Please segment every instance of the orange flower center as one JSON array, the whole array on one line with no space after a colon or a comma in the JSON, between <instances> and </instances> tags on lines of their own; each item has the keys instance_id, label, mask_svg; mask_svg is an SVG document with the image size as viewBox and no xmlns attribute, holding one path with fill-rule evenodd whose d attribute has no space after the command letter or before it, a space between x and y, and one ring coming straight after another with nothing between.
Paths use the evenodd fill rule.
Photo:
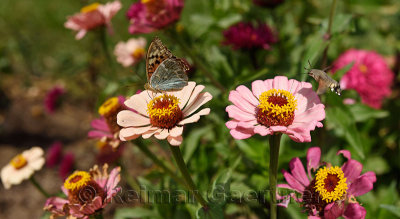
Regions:
<instances>
[{"instance_id":1,"label":"orange flower center","mask_svg":"<svg viewBox=\"0 0 400 219\"><path fill-rule=\"evenodd\" d=\"M81 10L81 13L87 13L97 10L98 8L101 4L96 2L94 3L93 3L82 8L81 8L80 12Z\"/></svg>"},{"instance_id":2,"label":"orange flower center","mask_svg":"<svg viewBox=\"0 0 400 219\"><path fill-rule=\"evenodd\" d=\"M366 65L362 64L360 65L359 66L359 70L363 73L365 74L366 72L367 74L368 68Z\"/></svg>"},{"instance_id":3,"label":"orange flower center","mask_svg":"<svg viewBox=\"0 0 400 219\"><path fill-rule=\"evenodd\" d=\"M256 109L256 117L258 123L268 127L273 126L288 126L293 123L294 117L294 112L297 106L297 102L292 94L288 91L282 90L272 89L262 93L259 98L260 103Z\"/></svg>"},{"instance_id":4,"label":"orange flower center","mask_svg":"<svg viewBox=\"0 0 400 219\"><path fill-rule=\"evenodd\" d=\"M142 48L138 48L134 50L131 55L132 55L132 56L135 60L140 59L144 56L145 52L146 51Z\"/></svg>"},{"instance_id":5,"label":"orange flower center","mask_svg":"<svg viewBox=\"0 0 400 219\"><path fill-rule=\"evenodd\" d=\"M145 5L148 13L155 15L159 13L159 12L165 8L165 4L164 0L141 0L141 3Z\"/></svg>"},{"instance_id":6,"label":"orange flower center","mask_svg":"<svg viewBox=\"0 0 400 219\"><path fill-rule=\"evenodd\" d=\"M76 171L66 179L64 183L64 187L68 190L68 199L71 203L76 204L80 204L82 205L87 203L91 203L93 199L97 196L104 198L105 196L105 191L94 181L89 173L84 171Z\"/></svg>"},{"instance_id":7,"label":"orange flower center","mask_svg":"<svg viewBox=\"0 0 400 219\"><path fill-rule=\"evenodd\" d=\"M170 129L177 125L176 124L182 120L183 114L179 106L179 102L178 98L172 95L164 94L155 98L149 102L147 111L150 118L150 123L156 127Z\"/></svg>"},{"instance_id":8,"label":"orange flower center","mask_svg":"<svg viewBox=\"0 0 400 219\"><path fill-rule=\"evenodd\" d=\"M20 169L27 165L27 160L21 155L23 154L19 154L17 155L11 160L10 164L16 169Z\"/></svg>"}]
</instances>

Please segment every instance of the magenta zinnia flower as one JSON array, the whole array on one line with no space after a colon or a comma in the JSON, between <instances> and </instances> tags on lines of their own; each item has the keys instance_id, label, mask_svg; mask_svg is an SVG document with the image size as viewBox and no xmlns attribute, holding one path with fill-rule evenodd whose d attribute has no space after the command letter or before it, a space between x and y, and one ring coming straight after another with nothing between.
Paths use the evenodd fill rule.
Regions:
<instances>
[{"instance_id":1,"label":"magenta zinnia flower","mask_svg":"<svg viewBox=\"0 0 400 219\"><path fill-rule=\"evenodd\" d=\"M51 90L47 92L44 102L44 104L45 108L48 113L54 113L58 105L60 98L65 92L64 88L57 86L56 86L51 89Z\"/></svg>"},{"instance_id":2,"label":"magenta zinnia flower","mask_svg":"<svg viewBox=\"0 0 400 219\"><path fill-rule=\"evenodd\" d=\"M52 213L52 217L63 216L69 216L88 219L91 215L95 214L109 204L114 196L120 191L120 187L116 187L120 180L120 167L114 168L109 175L107 174L108 165L104 165L102 170L99 170L97 164L90 172L82 171L76 171L66 179L61 189L68 198L67 200L59 197L52 197L48 199L45 204L44 209Z\"/></svg>"},{"instance_id":3,"label":"magenta zinnia flower","mask_svg":"<svg viewBox=\"0 0 400 219\"><path fill-rule=\"evenodd\" d=\"M86 35L87 31L94 29L101 26L106 26L109 32L112 32L111 22L111 18L121 9L122 5L119 1L110 2L105 4L94 3L89 5L82 8L80 13L77 13L67 18L67 22L63 25L67 28L78 32L76 36L77 40L81 39Z\"/></svg>"},{"instance_id":4,"label":"magenta zinnia flower","mask_svg":"<svg viewBox=\"0 0 400 219\"><path fill-rule=\"evenodd\" d=\"M362 102L374 108L380 108L382 103L383 99L391 94L391 86L394 78L394 74L390 69L382 56L373 51L350 49L344 53L334 62L332 70L334 72L344 67L354 61L354 64L350 70L342 77L340 84L342 89L353 89L357 91L361 97Z\"/></svg>"},{"instance_id":5,"label":"magenta zinnia flower","mask_svg":"<svg viewBox=\"0 0 400 219\"><path fill-rule=\"evenodd\" d=\"M359 204L355 198L368 192L373 189L373 184L376 180L375 172L367 172L360 176L363 166L358 161L351 159L351 153L346 150L342 150L338 151L337 155L342 154L348 159L341 167L335 166L327 163L322 166L320 162L321 152L320 148L316 147L312 147L307 152L307 175L303 165L298 157L292 159L289 164L291 172L290 173L284 170L282 172L288 184L281 184L277 187L294 190L302 195L298 199L294 193L287 196L277 196L284 201L278 205L287 207L291 196L297 202L301 203L309 217L330 219L337 218L341 216L354 219L359 218L365 218L366 210ZM316 172L314 177L312 177L311 171Z\"/></svg>"},{"instance_id":6,"label":"magenta zinnia flower","mask_svg":"<svg viewBox=\"0 0 400 219\"><path fill-rule=\"evenodd\" d=\"M59 175L62 180L65 180L67 176L71 173L74 167L74 165L75 157L73 153L68 153L64 155L59 167Z\"/></svg>"},{"instance_id":7,"label":"magenta zinnia flower","mask_svg":"<svg viewBox=\"0 0 400 219\"><path fill-rule=\"evenodd\" d=\"M138 94L131 96L125 103L127 106L137 111L137 112L126 110L120 112L117 116L118 124L123 127L120 132L120 139L124 141L135 139L141 136L146 139L153 135L158 139L167 139L171 145L178 146L182 143L182 135L184 125L190 123L197 122L202 115L208 115L210 111L209 107L196 112L200 107L212 99L212 95L207 92L200 92L204 89L204 85L198 85L194 82L188 82L188 85L179 91L163 93L154 93L149 90L145 90Z\"/></svg>"},{"instance_id":8,"label":"magenta zinnia flower","mask_svg":"<svg viewBox=\"0 0 400 219\"><path fill-rule=\"evenodd\" d=\"M235 49L254 49L259 48L266 49L270 49L270 45L276 42L277 40L275 36L270 27L263 23L259 22L257 27L250 23L241 22L230 27L226 30L223 33L225 39L223 42L224 45L231 45Z\"/></svg>"},{"instance_id":9,"label":"magenta zinnia flower","mask_svg":"<svg viewBox=\"0 0 400 219\"><path fill-rule=\"evenodd\" d=\"M229 100L235 105L226 106L226 110L232 119L225 124L230 130L231 135L236 139L245 139L250 137L255 134L259 134L263 136L274 134L275 132L287 134L292 139L297 142L311 142L310 131L315 129L315 127L323 127L321 122L325 117L324 105L320 103L318 96L312 89L312 84L305 82L301 82L282 76L278 76L273 79L269 79L264 81L259 80L252 82L252 91L242 85L229 93Z\"/></svg>"},{"instance_id":10,"label":"magenta zinnia flower","mask_svg":"<svg viewBox=\"0 0 400 219\"><path fill-rule=\"evenodd\" d=\"M53 167L59 163L62 157L62 143L58 141L57 141L52 144L47 152L46 157L46 166L51 168L52 167Z\"/></svg>"},{"instance_id":11,"label":"magenta zinnia flower","mask_svg":"<svg viewBox=\"0 0 400 219\"><path fill-rule=\"evenodd\" d=\"M179 20L184 4L184 0L140 0L132 5L126 14L131 24L128 31L132 34L143 33L150 33L162 29L178 20Z\"/></svg>"}]
</instances>

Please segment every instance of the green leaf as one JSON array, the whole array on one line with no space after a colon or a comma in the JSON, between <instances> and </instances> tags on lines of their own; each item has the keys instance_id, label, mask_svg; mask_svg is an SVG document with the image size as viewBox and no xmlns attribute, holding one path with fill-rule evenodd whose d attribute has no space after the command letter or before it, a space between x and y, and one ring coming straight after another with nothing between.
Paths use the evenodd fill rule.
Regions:
<instances>
[{"instance_id":1,"label":"green leaf","mask_svg":"<svg viewBox=\"0 0 400 219\"><path fill-rule=\"evenodd\" d=\"M379 207L387 210L392 213L396 216L400 218L400 207L398 206L392 205L383 204L379 205Z\"/></svg>"},{"instance_id":2,"label":"green leaf","mask_svg":"<svg viewBox=\"0 0 400 219\"><path fill-rule=\"evenodd\" d=\"M388 116L389 114L389 112L387 111L374 109L366 105L362 104L351 104L353 105L348 105L348 108L352 114L355 121L357 122L361 122L366 121L372 119L383 118Z\"/></svg>"},{"instance_id":3,"label":"green leaf","mask_svg":"<svg viewBox=\"0 0 400 219\"><path fill-rule=\"evenodd\" d=\"M152 210L144 208L138 207L134 208L125 208L117 209L114 216L114 219L123 219L144 218L148 217L154 219L163 218L159 216L158 213Z\"/></svg>"},{"instance_id":4,"label":"green leaf","mask_svg":"<svg viewBox=\"0 0 400 219\"><path fill-rule=\"evenodd\" d=\"M187 140L185 141L185 145L183 153L183 157L186 163L191 158L193 154L196 150L199 144L200 138L212 130L212 126L206 126L198 129L196 129L190 132L189 136L187 136Z\"/></svg>"},{"instance_id":5,"label":"green leaf","mask_svg":"<svg viewBox=\"0 0 400 219\"><path fill-rule=\"evenodd\" d=\"M320 34L316 34L311 37L309 37L307 42L305 46L307 48L303 56L304 57L301 62L301 71L303 71L303 68L312 68L316 62L318 57L321 55L324 49L328 44L329 43L325 40L324 40ZM307 74L302 74L301 79L303 82L307 76ZM308 66L310 62L312 66Z\"/></svg>"},{"instance_id":6,"label":"green leaf","mask_svg":"<svg viewBox=\"0 0 400 219\"><path fill-rule=\"evenodd\" d=\"M224 214L223 210L222 205L213 203L209 203L208 209L201 208L197 211L196 216L197 219L220 219L224 218Z\"/></svg>"}]
</instances>

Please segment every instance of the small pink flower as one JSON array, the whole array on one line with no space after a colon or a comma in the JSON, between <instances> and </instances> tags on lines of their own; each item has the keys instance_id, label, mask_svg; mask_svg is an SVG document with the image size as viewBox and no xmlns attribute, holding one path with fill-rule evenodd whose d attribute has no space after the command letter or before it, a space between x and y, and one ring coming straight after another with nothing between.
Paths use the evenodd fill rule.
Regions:
<instances>
[{"instance_id":1,"label":"small pink flower","mask_svg":"<svg viewBox=\"0 0 400 219\"><path fill-rule=\"evenodd\" d=\"M90 5L83 7L80 12L68 17L67 22L63 25L67 28L78 32L76 36L77 40L81 39L86 35L87 31L91 30L100 26L104 26L108 27L108 30L111 34L112 30L111 23L111 18L120 10L122 6L120 1L111 2L104 4L94 3Z\"/></svg>"},{"instance_id":2,"label":"small pink flower","mask_svg":"<svg viewBox=\"0 0 400 219\"><path fill-rule=\"evenodd\" d=\"M145 53L146 39L142 37L136 39L133 38L128 40L125 44L125 42L119 42L115 47L114 53L117 57L117 61L123 65L124 67L128 67L135 64L141 60L144 57Z\"/></svg>"},{"instance_id":3,"label":"small pink flower","mask_svg":"<svg viewBox=\"0 0 400 219\"><path fill-rule=\"evenodd\" d=\"M65 180L68 175L72 172L74 165L75 158L74 154L70 153L67 153L63 158L60 164L59 169L59 175L62 180Z\"/></svg>"},{"instance_id":4,"label":"small pink flower","mask_svg":"<svg viewBox=\"0 0 400 219\"><path fill-rule=\"evenodd\" d=\"M61 188L64 193L69 199L65 199L57 197L48 198L43 209L52 212L52 217L63 216L72 216L72 217L88 219L92 215L104 208L121 189L117 186L120 180L120 167L117 167L112 170L110 174L107 173L108 166L106 163L100 171L97 165L89 172L83 171L76 171L65 180L64 184Z\"/></svg>"},{"instance_id":5,"label":"small pink flower","mask_svg":"<svg viewBox=\"0 0 400 219\"><path fill-rule=\"evenodd\" d=\"M311 142L310 131L315 129L315 127L323 127L321 122L325 117L324 105L320 103L318 96L312 89L312 84L305 82L301 82L282 76L278 76L273 79L269 79L264 81L259 80L252 82L252 91L242 85L229 93L229 100L234 104L225 108L232 120L225 123L230 130L231 135L236 139L245 139L257 134L264 136L276 133L282 133L286 134L293 140L297 142Z\"/></svg>"},{"instance_id":6,"label":"small pink flower","mask_svg":"<svg viewBox=\"0 0 400 219\"><path fill-rule=\"evenodd\" d=\"M282 171L285 179L289 184L279 184L278 187L294 190L302 195L299 199L293 192L287 196L280 196L277 194L278 198L283 201L279 206L287 207L291 197L297 202L301 203L310 218L323 218L328 219L341 217L355 219L358 218L365 218L366 210L359 204L355 198L368 192L373 189L373 184L376 180L375 172L367 172L361 175L363 166L358 161L351 159L351 153L346 150L342 150L338 151L337 155L341 154L348 159L341 167L335 166L334 168L330 163L325 164L321 168L320 156L321 158L321 150L317 147L311 147L307 153L307 174L303 165L298 157L292 159L289 164L290 169L290 173L284 170ZM317 174L312 178L311 170Z\"/></svg>"},{"instance_id":7,"label":"small pink flower","mask_svg":"<svg viewBox=\"0 0 400 219\"><path fill-rule=\"evenodd\" d=\"M117 121L119 125L123 127L120 132L120 139L126 141L137 138L141 136L146 139L153 135L158 139L167 139L171 145L178 146L182 143L182 134L184 125L190 123L197 122L202 115L207 115L211 112L209 108L203 109L195 113L200 107L212 99L212 95L207 92L200 92L204 89L204 85L198 85L194 82L188 82L188 85L179 91L173 92L168 92L164 94L154 93L149 90L145 90L139 94L134 95L125 101L125 105L137 111L137 112L126 110L120 112L117 116Z\"/></svg>"},{"instance_id":8,"label":"small pink flower","mask_svg":"<svg viewBox=\"0 0 400 219\"><path fill-rule=\"evenodd\" d=\"M184 0L140 0L132 5L126 14L131 24L128 31L132 34L143 33L150 33L162 29L178 20L179 20L184 4Z\"/></svg>"},{"instance_id":9,"label":"small pink flower","mask_svg":"<svg viewBox=\"0 0 400 219\"><path fill-rule=\"evenodd\" d=\"M251 23L240 22L240 23L234 25L230 27L226 30L223 33L225 39L223 42L224 45L232 45L234 49L254 49L259 48L266 49L270 49L270 45L276 42L277 40L275 36L270 27L263 23L259 22L257 26L255 26Z\"/></svg>"},{"instance_id":10,"label":"small pink flower","mask_svg":"<svg viewBox=\"0 0 400 219\"><path fill-rule=\"evenodd\" d=\"M29 179L35 172L41 170L45 162L43 155L44 154L43 150L39 147L32 147L32 148L21 153L17 155L12 159L8 165L4 166L1 170L1 179L5 189L9 189L12 185L16 185L20 184L24 180Z\"/></svg>"},{"instance_id":11,"label":"small pink flower","mask_svg":"<svg viewBox=\"0 0 400 219\"><path fill-rule=\"evenodd\" d=\"M58 105L60 98L65 92L64 88L57 86L56 86L51 89L51 90L47 92L44 102L44 104L45 108L48 113L54 113Z\"/></svg>"},{"instance_id":12,"label":"small pink flower","mask_svg":"<svg viewBox=\"0 0 400 219\"><path fill-rule=\"evenodd\" d=\"M361 97L362 102L374 108L380 108L382 103L383 99L391 94L391 86L394 78L394 74L390 69L382 56L373 51L350 49L344 53L334 62L332 70L334 72L353 62L354 62L352 67L342 78L340 82L341 88L346 89L353 89L357 91Z\"/></svg>"},{"instance_id":13,"label":"small pink flower","mask_svg":"<svg viewBox=\"0 0 400 219\"><path fill-rule=\"evenodd\" d=\"M59 163L62 157L62 143L58 141L57 141L52 144L47 152L46 161L46 166L50 168L53 167Z\"/></svg>"}]
</instances>

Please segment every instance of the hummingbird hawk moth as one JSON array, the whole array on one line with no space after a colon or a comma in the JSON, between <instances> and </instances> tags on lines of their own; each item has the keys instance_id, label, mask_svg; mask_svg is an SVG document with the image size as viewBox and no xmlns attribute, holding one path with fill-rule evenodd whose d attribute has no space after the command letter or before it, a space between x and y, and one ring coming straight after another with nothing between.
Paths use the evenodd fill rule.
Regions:
<instances>
[{"instance_id":1,"label":"hummingbird hawk moth","mask_svg":"<svg viewBox=\"0 0 400 219\"><path fill-rule=\"evenodd\" d=\"M320 95L324 93L325 93L328 88L333 92L340 96L342 91L338 82L330 77L324 70L314 69L305 69L309 71L308 72L307 74L312 77L317 81L319 85L317 90L317 94ZM311 64L309 63L310 64L310 68L311 68Z\"/></svg>"}]
</instances>

